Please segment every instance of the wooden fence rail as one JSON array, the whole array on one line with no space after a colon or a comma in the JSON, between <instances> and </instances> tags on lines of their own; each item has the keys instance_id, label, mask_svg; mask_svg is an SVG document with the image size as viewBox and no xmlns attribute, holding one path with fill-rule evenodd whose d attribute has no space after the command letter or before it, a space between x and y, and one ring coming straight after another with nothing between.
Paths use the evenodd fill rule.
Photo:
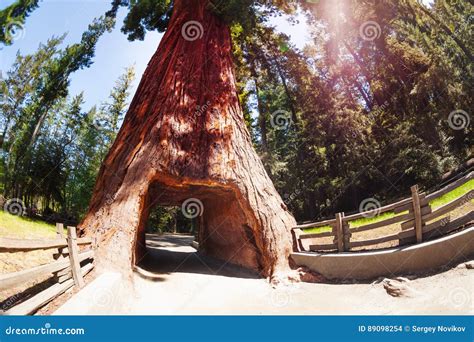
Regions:
<instances>
[{"instance_id":1,"label":"wooden fence rail","mask_svg":"<svg viewBox=\"0 0 474 342\"><path fill-rule=\"evenodd\" d=\"M337 213L335 218L313 223L306 223L292 228L292 234L296 251L314 251L347 252L354 248L371 246L393 241L398 241L399 246L411 243L420 243L425 240L447 234L473 221L474 217L474 210L451 221L449 213L474 199L474 189L434 210L430 205L432 201L461 186L474 178L474 172L470 172L463 177L430 194L420 193L417 185L411 187L411 197L399 201L385 206L368 211L345 216L345 213ZM401 230L395 233L375 238L359 241L351 241L352 234L381 228L400 223ZM365 217L373 217L388 212L394 213L396 216L357 227L350 228L350 222ZM330 231L305 233L306 229L316 228L329 227ZM332 243L318 243L314 243L315 240L333 237ZM305 247L304 240L312 240L309 245ZM439 218L439 220L431 222Z\"/></svg>"},{"instance_id":2,"label":"wooden fence rail","mask_svg":"<svg viewBox=\"0 0 474 342\"><path fill-rule=\"evenodd\" d=\"M67 237L64 237L64 228L62 224L56 224L57 239L33 240L27 240L0 238L0 252L7 252L28 251L50 249L58 249L58 253L54 254L56 261L43 265L20 271L6 274L0 274L0 291L18 287L28 282L40 279L43 281L54 276L54 284L31 297L17 304L11 305L4 311L0 311L0 314L7 315L25 315L33 313L40 308L73 286L77 286L81 289L84 285L84 276L90 272L93 268L94 251L90 247L93 241L89 238L76 238L76 227L67 227ZM79 246L90 246L87 250L79 251ZM16 294L9 298L19 299L23 296Z\"/></svg>"}]
</instances>

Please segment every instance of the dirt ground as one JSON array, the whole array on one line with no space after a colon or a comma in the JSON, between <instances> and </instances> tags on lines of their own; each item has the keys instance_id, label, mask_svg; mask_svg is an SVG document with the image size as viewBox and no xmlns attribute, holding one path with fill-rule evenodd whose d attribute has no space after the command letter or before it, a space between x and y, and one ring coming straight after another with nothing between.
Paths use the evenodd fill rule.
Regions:
<instances>
[{"instance_id":1,"label":"dirt ground","mask_svg":"<svg viewBox=\"0 0 474 342\"><path fill-rule=\"evenodd\" d=\"M400 283L403 289L402 293L398 298L388 294L385 288L383 279L368 283L299 283L272 288L267 281L248 271L222 262L201 256L190 245L192 237L172 235L157 236L152 234L148 239L148 254L134 275L135 293L128 293L127 304L121 313L125 314L168 315L204 314L215 315L236 315L243 314L260 315L275 314L304 315L308 314L322 315L357 314L363 315L416 314L432 315L443 314L474 314L472 296L474 285L474 271L464 263L454 268L429 275L409 276ZM124 296L110 296L112 300L124 300Z\"/></svg>"}]
</instances>

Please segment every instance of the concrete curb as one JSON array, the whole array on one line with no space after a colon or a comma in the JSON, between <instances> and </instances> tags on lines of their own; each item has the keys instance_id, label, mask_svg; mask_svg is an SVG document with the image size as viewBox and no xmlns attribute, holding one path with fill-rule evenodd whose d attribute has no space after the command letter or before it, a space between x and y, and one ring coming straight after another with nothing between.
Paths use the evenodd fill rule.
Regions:
<instances>
[{"instance_id":1,"label":"concrete curb","mask_svg":"<svg viewBox=\"0 0 474 342\"><path fill-rule=\"evenodd\" d=\"M197 250L199 250L199 243L197 241L193 241L190 245L192 247L196 249Z\"/></svg>"},{"instance_id":2,"label":"concrete curb","mask_svg":"<svg viewBox=\"0 0 474 342\"><path fill-rule=\"evenodd\" d=\"M107 272L100 275L70 299L57 310L52 315L103 315L116 314L120 312L122 308L123 297L120 294L122 287L122 275L118 273Z\"/></svg>"},{"instance_id":3,"label":"concrete curb","mask_svg":"<svg viewBox=\"0 0 474 342\"><path fill-rule=\"evenodd\" d=\"M460 232L431 241L411 246L371 252L355 252L332 254L323 254L303 252L292 253L291 257L298 266L305 266L329 279L347 279L364 280L377 278L382 276L389 277L396 275L432 271L444 266L450 266L474 257L474 226Z\"/></svg>"}]
</instances>

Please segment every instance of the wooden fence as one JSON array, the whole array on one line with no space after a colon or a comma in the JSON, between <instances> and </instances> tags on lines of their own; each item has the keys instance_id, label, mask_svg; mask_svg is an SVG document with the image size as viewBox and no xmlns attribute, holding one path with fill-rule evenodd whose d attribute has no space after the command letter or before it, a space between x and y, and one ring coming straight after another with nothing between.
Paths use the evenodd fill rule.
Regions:
<instances>
[{"instance_id":1,"label":"wooden fence","mask_svg":"<svg viewBox=\"0 0 474 342\"><path fill-rule=\"evenodd\" d=\"M449 213L474 199L474 189L462 196L433 210L429 203L434 200L459 187L474 178L474 171L465 176L430 194L420 193L417 186L411 187L411 197L399 201L373 210L346 216L342 213L337 213L335 218L319 222L299 225L291 229L296 251L302 252L306 251L325 252L348 252L355 248L377 245L398 240L398 245L404 245L412 243L420 243L426 240L445 235L464 226L474 220L474 210L451 221ZM398 223L402 226L400 231L389 235L358 241L351 241L352 234L381 228ZM362 218L375 216L392 211L396 216L357 227L350 228L350 222ZM316 228L330 226L332 231L313 233L305 233L305 229ZM325 239L333 238L332 243L321 243L305 245L302 241L312 239L311 243L315 240Z\"/></svg>"},{"instance_id":2,"label":"wooden fence","mask_svg":"<svg viewBox=\"0 0 474 342\"><path fill-rule=\"evenodd\" d=\"M0 274L0 291L20 287L27 282L38 280L43 281L53 278L54 284L38 293L22 301L22 295L18 294L11 296L7 301L19 302L6 310L1 314L8 315L25 315L33 313L38 309L75 285L81 288L84 286L84 276L92 270L94 266L93 263L94 253L90 246L93 241L89 238L76 238L76 227L67 227L67 237L64 236L64 228L62 224L56 224L57 237L54 239L36 240L16 239L0 238L0 252L14 252L53 249L58 249L58 253L54 254L54 262L29 269L7 274ZM87 250L79 251L79 246L86 246Z\"/></svg>"}]
</instances>

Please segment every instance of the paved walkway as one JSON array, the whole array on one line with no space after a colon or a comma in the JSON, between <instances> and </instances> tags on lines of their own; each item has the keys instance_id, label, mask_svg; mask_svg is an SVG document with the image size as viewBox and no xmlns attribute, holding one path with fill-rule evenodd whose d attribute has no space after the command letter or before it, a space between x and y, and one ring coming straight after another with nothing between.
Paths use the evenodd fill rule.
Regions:
<instances>
[{"instance_id":1,"label":"paved walkway","mask_svg":"<svg viewBox=\"0 0 474 342\"><path fill-rule=\"evenodd\" d=\"M149 235L147 241L149 253L143 261L134 276L136 295L130 298L131 305L122 313L131 314L169 315L178 314L257 314L380 314L463 314L474 313L472 305L472 290L474 283L474 271L468 269L463 265L449 271L428 277L414 279L408 283L408 297L393 297L388 294L381 283L353 284L317 284L301 283L274 289L263 279L251 272L226 263L199 255L190 245L192 237L173 235Z\"/></svg>"}]
</instances>

